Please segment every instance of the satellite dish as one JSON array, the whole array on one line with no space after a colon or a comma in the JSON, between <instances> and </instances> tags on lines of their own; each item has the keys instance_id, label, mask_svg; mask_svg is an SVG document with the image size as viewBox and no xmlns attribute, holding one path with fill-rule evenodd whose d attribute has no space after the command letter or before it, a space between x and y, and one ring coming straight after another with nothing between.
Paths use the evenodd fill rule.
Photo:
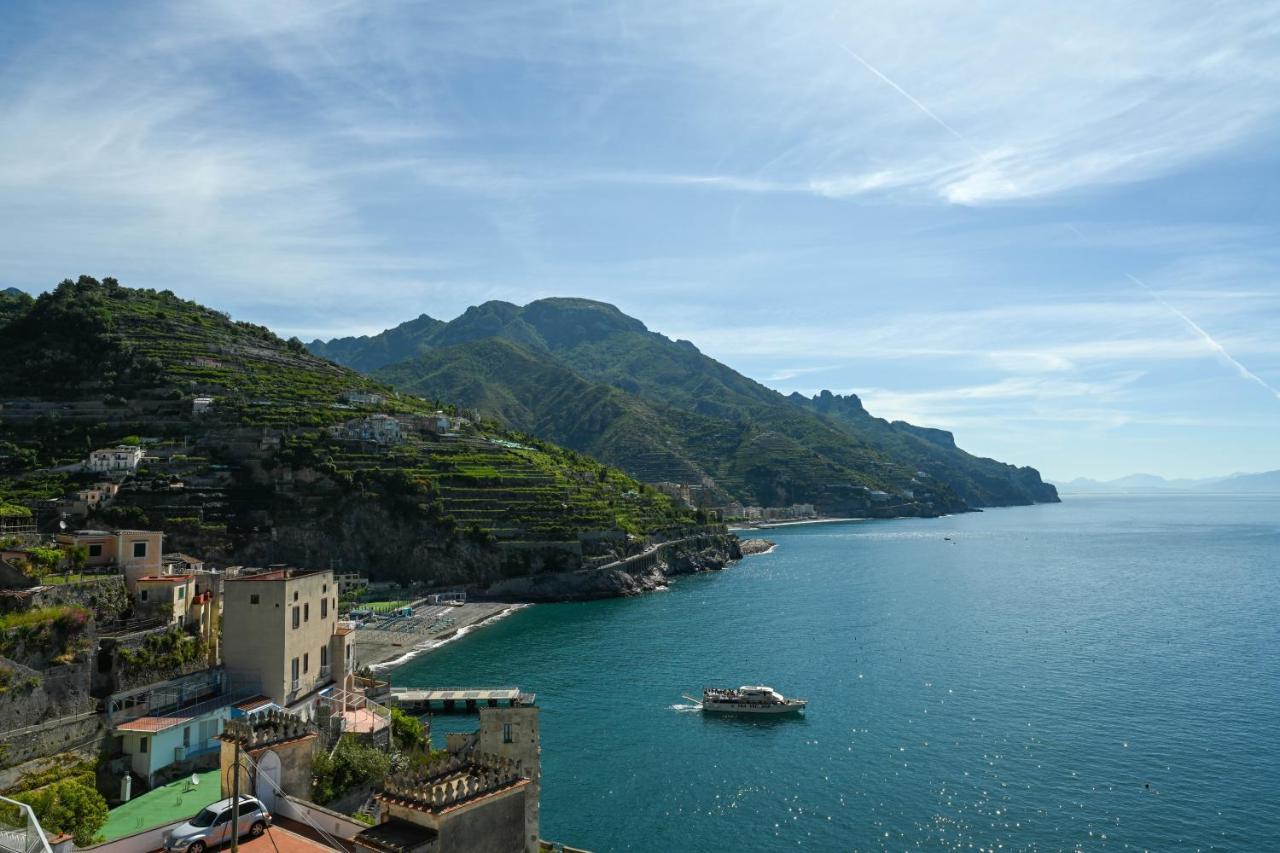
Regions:
<instances>
[{"instance_id":1,"label":"satellite dish","mask_svg":"<svg viewBox=\"0 0 1280 853\"><path fill-rule=\"evenodd\" d=\"M200 780L197 774L193 772L190 779L190 784L193 786L199 786Z\"/></svg>"},{"instance_id":2,"label":"satellite dish","mask_svg":"<svg viewBox=\"0 0 1280 853\"><path fill-rule=\"evenodd\" d=\"M59 524L59 529L65 531L67 527L65 519L60 519Z\"/></svg>"}]
</instances>

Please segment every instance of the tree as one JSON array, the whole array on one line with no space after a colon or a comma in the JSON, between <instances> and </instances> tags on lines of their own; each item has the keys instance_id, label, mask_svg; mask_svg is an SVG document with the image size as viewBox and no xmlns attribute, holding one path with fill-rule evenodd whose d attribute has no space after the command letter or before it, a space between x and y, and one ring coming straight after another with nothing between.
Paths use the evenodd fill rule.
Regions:
<instances>
[{"instance_id":1,"label":"tree","mask_svg":"<svg viewBox=\"0 0 1280 853\"><path fill-rule=\"evenodd\" d=\"M391 727L395 745L401 750L406 752L421 749L427 741L426 728L420 719L394 706L391 710Z\"/></svg>"},{"instance_id":2,"label":"tree","mask_svg":"<svg viewBox=\"0 0 1280 853\"><path fill-rule=\"evenodd\" d=\"M376 748L349 737L343 737L331 755L319 752L313 763L313 800L322 805L358 787L384 778L391 769L390 757Z\"/></svg>"},{"instance_id":3,"label":"tree","mask_svg":"<svg viewBox=\"0 0 1280 853\"><path fill-rule=\"evenodd\" d=\"M27 550L28 559L35 577L41 578L53 571L58 567L63 557L63 551L59 548L38 546Z\"/></svg>"},{"instance_id":4,"label":"tree","mask_svg":"<svg viewBox=\"0 0 1280 853\"><path fill-rule=\"evenodd\" d=\"M73 835L76 847L92 846L108 817L107 803L99 792L75 781L66 780L29 792L18 795L15 798L30 805L47 834L66 833Z\"/></svg>"},{"instance_id":5,"label":"tree","mask_svg":"<svg viewBox=\"0 0 1280 853\"><path fill-rule=\"evenodd\" d=\"M82 572L87 562L89 554L88 547L81 544L63 546L63 553L65 561L69 571Z\"/></svg>"}]
</instances>

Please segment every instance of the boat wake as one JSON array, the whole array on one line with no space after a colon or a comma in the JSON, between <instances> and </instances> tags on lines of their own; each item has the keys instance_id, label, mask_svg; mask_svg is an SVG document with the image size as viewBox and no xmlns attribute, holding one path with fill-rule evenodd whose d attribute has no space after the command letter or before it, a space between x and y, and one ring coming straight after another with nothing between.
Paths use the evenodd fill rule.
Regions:
<instances>
[{"instance_id":1,"label":"boat wake","mask_svg":"<svg viewBox=\"0 0 1280 853\"><path fill-rule=\"evenodd\" d=\"M670 706L670 709L679 712L691 712L700 710L701 706L697 704L678 703Z\"/></svg>"}]
</instances>

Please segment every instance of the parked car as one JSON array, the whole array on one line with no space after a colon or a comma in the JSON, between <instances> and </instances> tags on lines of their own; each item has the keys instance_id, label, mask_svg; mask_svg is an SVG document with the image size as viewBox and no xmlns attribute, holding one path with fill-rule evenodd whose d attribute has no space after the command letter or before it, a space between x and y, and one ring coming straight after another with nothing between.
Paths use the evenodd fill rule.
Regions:
<instances>
[{"instance_id":1,"label":"parked car","mask_svg":"<svg viewBox=\"0 0 1280 853\"><path fill-rule=\"evenodd\" d=\"M164 838L164 850L170 853L203 853L207 850L216 849L232 838L232 798L228 798L209 805L188 821L166 832ZM241 796L239 805L238 831L241 838L247 835L255 838L261 836L271 824L271 815L255 797Z\"/></svg>"}]
</instances>

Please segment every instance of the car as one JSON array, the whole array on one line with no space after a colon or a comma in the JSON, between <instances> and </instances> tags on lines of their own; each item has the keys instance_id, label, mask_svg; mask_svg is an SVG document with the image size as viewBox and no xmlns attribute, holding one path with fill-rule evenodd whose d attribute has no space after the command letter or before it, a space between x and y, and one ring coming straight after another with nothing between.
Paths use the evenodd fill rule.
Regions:
<instances>
[{"instance_id":1,"label":"car","mask_svg":"<svg viewBox=\"0 0 1280 853\"><path fill-rule=\"evenodd\" d=\"M170 853L204 853L208 850L216 849L232 838L232 797L210 804L189 820L167 831L164 836L164 850ZM255 838L261 836L271 824L271 814L255 797L241 796L239 804L238 830L241 837L247 835Z\"/></svg>"}]
</instances>

